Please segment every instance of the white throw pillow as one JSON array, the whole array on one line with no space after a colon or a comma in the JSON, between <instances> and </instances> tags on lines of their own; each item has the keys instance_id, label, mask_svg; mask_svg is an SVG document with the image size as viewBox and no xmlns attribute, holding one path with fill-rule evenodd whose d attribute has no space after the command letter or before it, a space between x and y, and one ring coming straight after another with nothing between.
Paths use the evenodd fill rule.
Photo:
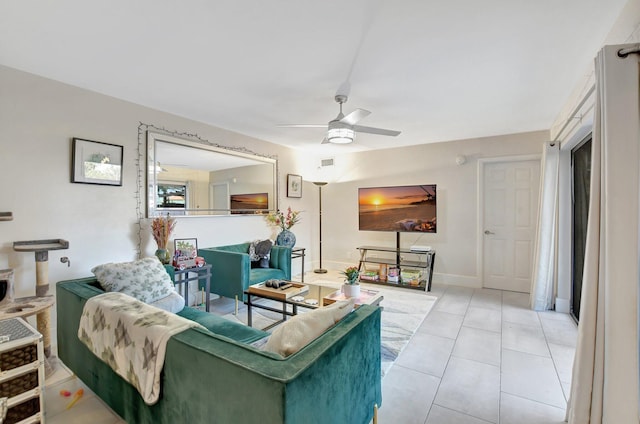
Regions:
<instances>
[{"instance_id":1,"label":"white throw pillow","mask_svg":"<svg viewBox=\"0 0 640 424\"><path fill-rule=\"evenodd\" d=\"M143 302L147 303L151 303L166 297L175 291L173 282L162 264L157 257L148 257L137 261L118 263L109 263L96 266L91 270L105 291L110 292L122 292Z\"/></svg>"},{"instance_id":2,"label":"white throw pillow","mask_svg":"<svg viewBox=\"0 0 640 424\"><path fill-rule=\"evenodd\" d=\"M150 305L162 309L168 312L175 313L180 312L185 306L185 300L180 294L173 290L169 295L165 297L148 304Z\"/></svg>"},{"instance_id":3,"label":"white throw pillow","mask_svg":"<svg viewBox=\"0 0 640 424\"><path fill-rule=\"evenodd\" d=\"M263 350L279 354L286 357L298 351L318 337L352 311L354 306L354 298L336 302L328 306L294 316L274 330Z\"/></svg>"}]
</instances>

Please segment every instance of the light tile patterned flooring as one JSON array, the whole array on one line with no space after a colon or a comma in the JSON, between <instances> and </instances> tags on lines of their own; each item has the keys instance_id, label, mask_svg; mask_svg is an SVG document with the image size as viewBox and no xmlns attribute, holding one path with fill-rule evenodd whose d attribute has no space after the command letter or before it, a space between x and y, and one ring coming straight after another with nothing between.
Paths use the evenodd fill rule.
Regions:
<instances>
[{"instance_id":1,"label":"light tile patterned flooring","mask_svg":"<svg viewBox=\"0 0 640 424\"><path fill-rule=\"evenodd\" d=\"M383 403L379 413L379 423L400 422L404 424L478 424L495 423L504 424L563 423L577 336L577 327L570 315L553 312L535 312L528 308L529 295L507 291L440 286L433 289L439 300L383 380Z\"/></svg>"},{"instance_id":2,"label":"light tile patterned flooring","mask_svg":"<svg viewBox=\"0 0 640 424\"><path fill-rule=\"evenodd\" d=\"M535 312L528 309L529 295L505 291L447 286L435 286L432 293L440 299L400 355L383 380L383 403L379 411L379 423L428 424L482 424L491 423L508 424L563 423L578 328L569 315L552 312ZM59 393L62 388L73 391L82 384L73 377L48 381L44 404L48 424L100 423L111 424L123 422L85 387L85 395L72 409L64 410L67 399L61 399ZM306 275L308 283L315 277L310 273Z\"/></svg>"}]
</instances>

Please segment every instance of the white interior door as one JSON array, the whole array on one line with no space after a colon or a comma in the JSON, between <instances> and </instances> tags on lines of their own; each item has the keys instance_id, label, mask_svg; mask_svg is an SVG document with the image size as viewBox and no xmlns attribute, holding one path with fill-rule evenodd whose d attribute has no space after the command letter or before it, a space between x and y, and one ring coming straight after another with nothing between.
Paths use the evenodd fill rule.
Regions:
<instances>
[{"instance_id":1,"label":"white interior door","mask_svg":"<svg viewBox=\"0 0 640 424\"><path fill-rule=\"evenodd\" d=\"M214 183L210 184L210 197L209 195L210 203L209 208L214 210L210 213L215 215L222 214L226 214L230 213L227 211L230 207L229 184L227 182L223 183ZM217 209L222 211L215 211Z\"/></svg>"},{"instance_id":2,"label":"white interior door","mask_svg":"<svg viewBox=\"0 0 640 424\"><path fill-rule=\"evenodd\" d=\"M525 161L495 162L485 164L483 175L483 272L483 287L529 293L531 283L533 256L537 218L540 171L540 160L527 160Z\"/></svg>"}]
</instances>

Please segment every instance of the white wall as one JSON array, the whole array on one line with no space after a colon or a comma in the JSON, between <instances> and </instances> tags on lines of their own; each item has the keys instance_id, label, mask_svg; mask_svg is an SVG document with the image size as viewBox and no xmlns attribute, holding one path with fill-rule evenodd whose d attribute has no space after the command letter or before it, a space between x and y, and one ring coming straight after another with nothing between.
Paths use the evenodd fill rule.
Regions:
<instances>
[{"instance_id":1,"label":"white wall","mask_svg":"<svg viewBox=\"0 0 640 424\"><path fill-rule=\"evenodd\" d=\"M90 269L102 262L135 260L138 246L138 194L144 199L144 193L138 193L138 127L141 122L172 130L196 134L220 145L245 147L260 154L277 155L279 162L279 181L281 205L305 210L312 199L283 199L286 193L286 174L290 172L294 157L289 149L113 98L0 66L0 175L2 179L0 201L0 211L13 213L14 221L0 222L0 269L11 268L15 269L16 297L35 295L35 261L33 253L16 253L12 247L14 241L59 238L69 240L69 250L51 251L49 255L49 279L52 286L58 281L91 275ZM124 146L124 166L122 187L70 183L71 140L74 136ZM175 238L197 237L200 247L248 241L273 235L262 218L243 216L178 218ZM296 228L300 245L309 245L309 219L303 214L303 220ZM155 244L144 231L142 251L149 256L155 249ZM71 267L59 262L62 256L70 257ZM297 260L294 264L294 274L300 267Z\"/></svg>"},{"instance_id":2,"label":"white wall","mask_svg":"<svg viewBox=\"0 0 640 424\"><path fill-rule=\"evenodd\" d=\"M520 134L422 145L418 146L356 153L335 157L335 166L324 170L325 176L303 175L304 180L325 179L330 183L323 188L323 268L341 269L348 265L357 264L358 254L357 247L363 245L378 245L394 247L396 242L396 233L390 232L358 231L357 189L363 187L422 184L437 184L438 232L434 234L401 233L401 245L406 248L413 244L431 245L437 251L434 272L434 282L482 287L477 264L477 239L479 232L477 220L478 159L517 155L541 154L542 144L548 137L547 130ZM301 156L300 162L308 164L304 168L315 172L320 159L306 159ZM305 198L310 191L317 198L318 189L310 183L305 183ZM317 208L314 215L314 249L317 249ZM465 155L468 161L462 166L456 165L455 158L459 155Z\"/></svg>"}]
</instances>

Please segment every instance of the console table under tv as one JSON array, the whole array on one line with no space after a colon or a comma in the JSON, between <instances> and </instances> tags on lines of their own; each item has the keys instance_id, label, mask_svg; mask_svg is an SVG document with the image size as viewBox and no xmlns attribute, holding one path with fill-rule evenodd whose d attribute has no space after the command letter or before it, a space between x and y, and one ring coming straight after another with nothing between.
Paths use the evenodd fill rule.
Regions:
<instances>
[{"instance_id":1,"label":"console table under tv","mask_svg":"<svg viewBox=\"0 0 640 424\"><path fill-rule=\"evenodd\" d=\"M357 248L360 252L360 259L358 268L361 273L360 281L368 283L402 287L421 290L431 291L431 285L433 273L433 266L435 258L435 250L419 251L404 248L394 247L368 246L362 246ZM386 252L395 254L393 258L370 257L367 253L372 252ZM376 278L372 271L367 272L366 268L366 264L379 264L378 278ZM392 269L397 269L398 277L398 282L389 281L388 274ZM402 281L403 269L405 272L405 276L411 276L410 281ZM411 259L406 258L409 254Z\"/></svg>"}]
</instances>

